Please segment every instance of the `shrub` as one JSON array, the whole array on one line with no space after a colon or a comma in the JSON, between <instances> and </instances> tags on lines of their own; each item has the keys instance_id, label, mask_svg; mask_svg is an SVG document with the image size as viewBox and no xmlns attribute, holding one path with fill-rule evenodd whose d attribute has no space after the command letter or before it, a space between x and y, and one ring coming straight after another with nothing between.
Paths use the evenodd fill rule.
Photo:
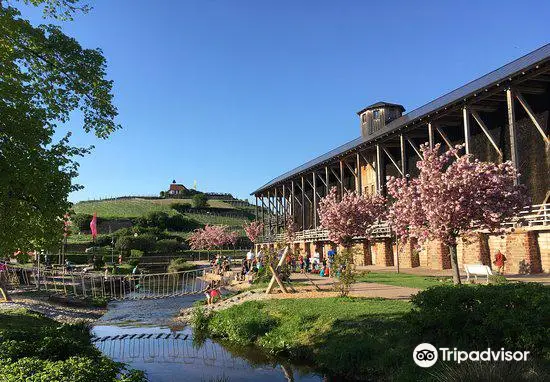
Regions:
<instances>
[{"instance_id":1,"label":"shrub","mask_svg":"<svg viewBox=\"0 0 550 382\"><path fill-rule=\"evenodd\" d=\"M208 328L208 323L210 319L211 314L206 311L203 307L197 305L192 311L191 320L190 318L190 323L194 331L198 333L205 333Z\"/></svg>"},{"instance_id":2,"label":"shrub","mask_svg":"<svg viewBox=\"0 0 550 382\"><path fill-rule=\"evenodd\" d=\"M154 249L156 240L154 236L150 234L142 234L144 235L132 236L125 236L119 237L116 243L115 248L124 252L128 253L132 250L139 250L146 254Z\"/></svg>"},{"instance_id":3,"label":"shrub","mask_svg":"<svg viewBox=\"0 0 550 382\"><path fill-rule=\"evenodd\" d=\"M90 229L90 223L93 217L92 215L88 214L76 214L72 216L71 217L72 226L77 228L79 232L85 231L89 231Z\"/></svg>"},{"instance_id":4,"label":"shrub","mask_svg":"<svg viewBox=\"0 0 550 382\"><path fill-rule=\"evenodd\" d=\"M337 280L334 284L335 290L339 292L340 296L348 296L351 286L356 280L356 275L354 271L354 266L353 262L354 254L354 248L344 248L335 255L333 269L336 269Z\"/></svg>"},{"instance_id":5,"label":"shrub","mask_svg":"<svg viewBox=\"0 0 550 382\"><path fill-rule=\"evenodd\" d=\"M501 275L496 275L494 274L489 276L489 282L492 284L504 284L509 283L505 276Z\"/></svg>"},{"instance_id":6,"label":"shrub","mask_svg":"<svg viewBox=\"0 0 550 382\"><path fill-rule=\"evenodd\" d=\"M167 272L171 273L174 272L179 272L196 269L196 265L190 264L185 260L182 258L178 258L176 259L172 259L169 264L167 268Z\"/></svg>"},{"instance_id":7,"label":"shrub","mask_svg":"<svg viewBox=\"0 0 550 382\"><path fill-rule=\"evenodd\" d=\"M151 211L147 215L137 218L135 221L136 224L143 227L155 227L161 230L165 230L167 228L167 224L169 217L167 213L160 211Z\"/></svg>"},{"instance_id":8,"label":"shrub","mask_svg":"<svg viewBox=\"0 0 550 382\"><path fill-rule=\"evenodd\" d=\"M177 240L173 239L164 239L156 242L155 246L155 250L158 252L166 254L172 254L180 250L181 249L181 245Z\"/></svg>"},{"instance_id":9,"label":"shrub","mask_svg":"<svg viewBox=\"0 0 550 382\"><path fill-rule=\"evenodd\" d=\"M166 228L173 231L179 231L190 232L202 226L200 223L193 219L187 218L180 214L176 214L176 215L169 217L166 223Z\"/></svg>"},{"instance_id":10,"label":"shrub","mask_svg":"<svg viewBox=\"0 0 550 382\"><path fill-rule=\"evenodd\" d=\"M208 207L208 199L206 195L204 194L197 194L192 197L192 199L193 207L197 208L201 208Z\"/></svg>"},{"instance_id":11,"label":"shrub","mask_svg":"<svg viewBox=\"0 0 550 382\"><path fill-rule=\"evenodd\" d=\"M408 320L422 341L431 343L435 346L457 347L466 350L482 350L488 347L527 351L534 355L550 356L550 345L547 340L550 336L550 287L534 283L519 283L515 284L458 286L438 286L430 288L415 295L411 300L414 306L413 310L408 315Z\"/></svg>"},{"instance_id":12,"label":"shrub","mask_svg":"<svg viewBox=\"0 0 550 382\"><path fill-rule=\"evenodd\" d=\"M170 206L170 208L176 210L177 212L184 213L189 211L191 207L191 204L187 203L171 203Z\"/></svg>"}]
</instances>

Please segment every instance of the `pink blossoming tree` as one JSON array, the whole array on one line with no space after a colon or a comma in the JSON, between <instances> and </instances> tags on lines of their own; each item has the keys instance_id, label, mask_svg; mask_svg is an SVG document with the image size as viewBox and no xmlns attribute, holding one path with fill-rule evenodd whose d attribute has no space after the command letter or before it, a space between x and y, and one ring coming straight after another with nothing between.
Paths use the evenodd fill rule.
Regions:
<instances>
[{"instance_id":1,"label":"pink blossoming tree","mask_svg":"<svg viewBox=\"0 0 550 382\"><path fill-rule=\"evenodd\" d=\"M351 246L353 237L360 236L368 236L374 223L383 217L385 210L385 198L379 195L359 195L353 191L346 191L340 200L338 200L336 187L332 187L328 195L321 199L319 205L319 215L321 226L328 231L329 239L335 243L347 247Z\"/></svg>"},{"instance_id":2,"label":"pink blossoming tree","mask_svg":"<svg viewBox=\"0 0 550 382\"><path fill-rule=\"evenodd\" d=\"M197 229L190 235L189 240L190 247L195 250L206 250L219 249L226 245L235 245L237 238L237 233L230 230L226 225L207 225L201 229Z\"/></svg>"},{"instance_id":3,"label":"pink blossoming tree","mask_svg":"<svg viewBox=\"0 0 550 382\"><path fill-rule=\"evenodd\" d=\"M453 160L463 146L458 146L439 155L440 144L431 149L426 144L421 147L423 158L416 164L421 173L415 179L389 177L387 183L388 193L394 201L389 210L389 221L397 236L404 242L415 237L420 245L427 240L439 240L449 247L454 284L460 284L460 276L458 266L456 246L458 237L467 235L477 230L487 230L494 233L502 232L502 222L515 216L528 202L524 188L514 184L518 174L511 162L499 164L478 161L470 155L465 155Z\"/></svg>"},{"instance_id":4,"label":"pink blossoming tree","mask_svg":"<svg viewBox=\"0 0 550 382\"><path fill-rule=\"evenodd\" d=\"M378 220L383 218L385 211L385 198L379 195L359 195L353 191L346 191L340 200L338 200L337 190L334 186L330 191L328 195L321 199L319 205L319 214L321 226L328 231L329 239L335 243L344 246L344 250L339 252L335 258L335 268L337 268L339 273L339 279L335 286L342 296L348 295L351 284L355 281L355 276L353 272L353 252L351 247L353 238L359 236L368 236L373 228L373 224Z\"/></svg>"},{"instance_id":5,"label":"pink blossoming tree","mask_svg":"<svg viewBox=\"0 0 550 382\"><path fill-rule=\"evenodd\" d=\"M247 236L250 240L253 243L257 243L256 242L262 233L263 231L264 226L262 222L258 221L254 221L249 223L245 223L243 228Z\"/></svg>"}]
</instances>

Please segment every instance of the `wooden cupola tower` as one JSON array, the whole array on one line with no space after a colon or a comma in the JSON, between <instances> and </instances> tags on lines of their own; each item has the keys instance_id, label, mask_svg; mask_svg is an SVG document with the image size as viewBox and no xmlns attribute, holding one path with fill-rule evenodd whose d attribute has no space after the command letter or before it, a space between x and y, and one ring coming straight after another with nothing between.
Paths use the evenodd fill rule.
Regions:
<instances>
[{"instance_id":1,"label":"wooden cupola tower","mask_svg":"<svg viewBox=\"0 0 550 382\"><path fill-rule=\"evenodd\" d=\"M361 133L362 137L368 137L383 129L389 122L400 117L405 110L405 109L402 105L384 102L378 102L369 106L368 106L357 113L359 115L361 123Z\"/></svg>"}]
</instances>

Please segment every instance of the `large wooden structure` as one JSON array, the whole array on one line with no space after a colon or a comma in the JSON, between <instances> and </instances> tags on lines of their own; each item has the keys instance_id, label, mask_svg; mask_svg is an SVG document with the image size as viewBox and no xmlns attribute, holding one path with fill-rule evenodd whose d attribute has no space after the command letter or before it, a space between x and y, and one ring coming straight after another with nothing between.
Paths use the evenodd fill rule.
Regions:
<instances>
[{"instance_id":1,"label":"large wooden structure","mask_svg":"<svg viewBox=\"0 0 550 382\"><path fill-rule=\"evenodd\" d=\"M511 271L550 271L550 211L548 198L550 187L550 143L548 122L550 111L550 43L533 52L430 102L404 115L404 106L380 101L359 111L361 136L274 179L252 193L256 198L258 219L265 224L264 243L274 243L284 231L291 218L299 228L297 245L310 252L310 244L327 247L326 232L320 229L317 207L320 199L334 186L341 193L348 189L363 193L385 193L385 176L416 175L416 162L420 156L419 145L426 143L432 146L437 143L447 146L465 144L465 153L471 153L481 160L497 162L511 160L522 173L518 181L526 186L535 207L525 211L526 226L519 230L525 236L518 239L527 252L536 250L537 254L523 253ZM429 243L421 254L415 254L411 249L404 259L405 266L447 267L444 248L436 243ZM375 256L380 264L393 265L393 256L387 253L375 255L371 252L387 252L392 250L392 244L387 242L390 235L389 228L381 224L376 231L381 243L363 243L365 249L364 264L372 263ZM492 252L490 241L499 241L486 235L476 244L485 254L471 255L481 262L488 263ZM492 246L510 252L514 244L507 239ZM459 246L463 262L470 261L467 248Z\"/></svg>"}]
</instances>

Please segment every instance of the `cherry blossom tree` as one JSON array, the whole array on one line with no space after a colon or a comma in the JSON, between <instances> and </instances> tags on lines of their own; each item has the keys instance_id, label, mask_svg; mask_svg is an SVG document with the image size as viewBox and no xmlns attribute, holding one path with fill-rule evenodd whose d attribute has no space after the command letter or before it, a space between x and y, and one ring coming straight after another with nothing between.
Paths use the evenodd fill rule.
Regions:
<instances>
[{"instance_id":1,"label":"cherry blossom tree","mask_svg":"<svg viewBox=\"0 0 550 382\"><path fill-rule=\"evenodd\" d=\"M411 238L416 238L419 244L429 240L437 239L449 247L454 284L460 284L460 276L458 266L456 246L458 237L465 236L477 230L486 230L493 233L503 232L501 222L513 217L529 202L524 187L515 185L518 173L510 161L499 164L479 161L470 155L465 155L453 160L463 146L457 146L441 154L439 143L432 149L426 144L421 146L423 158L416 164L421 173L415 178L401 178L389 177L387 183L388 193L394 201L389 209L389 221L397 236L404 242Z\"/></svg>"},{"instance_id":2,"label":"cherry blossom tree","mask_svg":"<svg viewBox=\"0 0 550 382\"><path fill-rule=\"evenodd\" d=\"M237 233L232 231L225 225L207 225L201 229L197 229L190 235L189 240L190 247L195 250L205 250L218 249L226 245L230 244L234 245L236 243Z\"/></svg>"},{"instance_id":3,"label":"cherry blossom tree","mask_svg":"<svg viewBox=\"0 0 550 382\"><path fill-rule=\"evenodd\" d=\"M262 222L258 221L254 221L249 223L245 223L243 227L247 236L250 240L252 243L256 243L257 240L262 233L263 231L264 225Z\"/></svg>"},{"instance_id":4,"label":"cherry blossom tree","mask_svg":"<svg viewBox=\"0 0 550 382\"><path fill-rule=\"evenodd\" d=\"M352 251L353 238L359 236L369 236L373 228L373 224L384 216L385 210L385 198L379 195L360 195L352 191L346 191L338 201L337 189L333 186L328 195L321 199L319 205L319 214L321 227L328 230L329 239L335 243L344 246L344 250L339 252L335 258L335 268L339 271L338 281L335 286L342 296L348 295L351 284L355 281L355 275L353 271L353 249Z\"/></svg>"},{"instance_id":5,"label":"cherry blossom tree","mask_svg":"<svg viewBox=\"0 0 550 382\"><path fill-rule=\"evenodd\" d=\"M374 223L383 217L385 210L385 198L379 195L359 195L353 191L346 191L340 200L338 200L336 187L332 187L328 195L321 199L319 205L319 215L321 226L328 231L329 239L335 243L347 247L351 246L353 237L360 236L368 236Z\"/></svg>"}]
</instances>

